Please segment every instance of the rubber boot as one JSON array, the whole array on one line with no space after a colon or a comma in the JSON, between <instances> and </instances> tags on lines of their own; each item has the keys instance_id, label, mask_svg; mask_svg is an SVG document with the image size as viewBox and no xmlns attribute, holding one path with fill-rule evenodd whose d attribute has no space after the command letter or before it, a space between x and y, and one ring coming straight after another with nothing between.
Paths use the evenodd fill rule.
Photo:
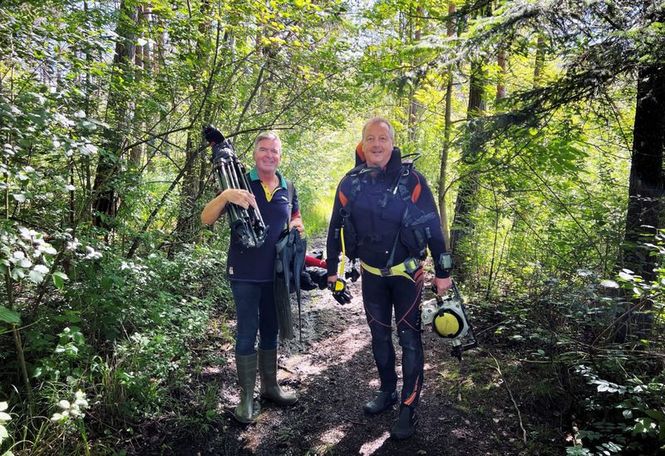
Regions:
<instances>
[{"instance_id":1,"label":"rubber boot","mask_svg":"<svg viewBox=\"0 0 665 456\"><path fill-rule=\"evenodd\" d=\"M263 350L259 349L259 370L261 382L261 397L271 401L278 405L287 406L296 403L298 399L297 395L293 393L288 393L281 389L277 382L277 350Z\"/></svg>"},{"instance_id":2,"label":"rubber boot","mask_svg":"<svg viewBox=\"0 0 665 456\"><path fill-rule=\"evenodd\" d=\"M396 440L402 440L410 438L415 433L418 420L416 414L415 408L406 406L402 406L396 422L391 429L390 436Z\"/></svg>"},{"instance_id":3,"label":"rubber boot","mask_svg":"<svg viewBox=\"0 0 665 456\"><path fill-rule=\"evenodd\" d=\"M236 363L238 379L241 391L240 396L240 402L234 411L234 416L236 420L244 424L249 424L255 422L259 412L259 405L254 400L254 390L256 381L257 359L257 353L250 355L236 355Z\"/></svg>"},{"instance_id":4,"label":"rubber boot","mask_svg":"<svg viewBox=\"0 0 665 456\"><path fill-rule=\"evenodd\" d=\"M397 395L396 391L389 392L379 391L376 397L372 400L368 402L363 406L363 410L365 414L370 415L375 415L381 413L386 410L392 409L393 405L397 402Z\"/></svg>"}]
</instances>

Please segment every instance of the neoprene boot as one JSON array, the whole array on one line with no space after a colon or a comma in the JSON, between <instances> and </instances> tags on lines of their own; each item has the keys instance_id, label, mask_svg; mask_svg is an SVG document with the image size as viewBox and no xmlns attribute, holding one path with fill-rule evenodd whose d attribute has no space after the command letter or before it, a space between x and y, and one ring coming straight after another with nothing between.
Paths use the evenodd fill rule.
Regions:
<instances>
[{"instance_id":1,"label":"neoprene boot","mask_svg":"<svg viewBox=\"0 0 665 456\"><path fill-rule=\"evenodd\" d=\"M263 350L259 349L259 370L261 382L261 397L269 400L278 405L288 406L297 402L298 398L296 394L286 392L280 388L277 382L277 350Z\"/></svg>"},{"instance_id":2,"label":"neoprene boot","mask_svg":"<svg viewBox=\"0 0 665 456\"><path fill-rule=\"evenodd\" d=\"M407 439L413 435L416 431L417 419L415 408L406 406L402 406L398 417L395 423L391 429L390 436L396 440L402 440Z\"/></svg>"},{"instance_id":3,"label":"neoprene boot","mask_svg":"<svg viewBox=\"0 0 665 456\"><path fill-rule=\"evenodd\" d=\"M391 408L397 401L397 395L396 391L389 392L379 391L376 397L372 400L366 403L363 407L364 412L369 415L375 415L380 413Z\"/></svg>"},{"instance_id":4,"label":"neoprene boot","mask_svg":"<svg viewBox=\"0 0 665 456\"><path fill-rule=\"evenodd\" d=\"M259 412L259 405L254 400L254 390L256 382L257 358L257 353L250 355L236 355L236 363L238 379L241 391L240 396L240 402L233 413L236 420L244 424L249 424L255 421Z\"/></svg>"}]
</instances>

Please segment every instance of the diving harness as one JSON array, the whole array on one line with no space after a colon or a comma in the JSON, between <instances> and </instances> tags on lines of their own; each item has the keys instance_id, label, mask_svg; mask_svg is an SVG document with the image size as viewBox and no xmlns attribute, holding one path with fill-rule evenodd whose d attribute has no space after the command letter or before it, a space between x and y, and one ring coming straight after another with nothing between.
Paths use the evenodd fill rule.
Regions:
<instances>
[{"instance_id":1,"label":"diving harness","mask_svg":"<svg viewBox=\"0 0 665 456\"><path fill-rule=\"evenodd\" d=\"M451 354L461 361L463 352L474 348L478 346L474 333L473 328L468 319L461 294L454 280L452 283L452 293L444 297L436 295L435 297L422 303L421 320L423 324L431 324L434 332L441 337L447 339L452 344Z\"/></svg>"}]
</instances>

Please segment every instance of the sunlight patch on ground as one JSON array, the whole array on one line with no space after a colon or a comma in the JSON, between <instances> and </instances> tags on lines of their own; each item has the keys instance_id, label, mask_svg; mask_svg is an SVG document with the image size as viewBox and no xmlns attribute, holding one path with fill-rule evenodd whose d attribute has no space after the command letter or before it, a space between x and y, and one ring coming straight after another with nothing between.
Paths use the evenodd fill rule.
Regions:
<instances>
[{"instance_id":1,"label":"sunlight patch on ground","mask_svg":"<svg viewBox=\"0 0 665 456\"><path fill-rule=\"evenodd\" d=\"M307 349L302 352L291 352L289 356L279 356L278 380L289 390L299 389L302 394L313 380L325 380L335 366L343 366L353 361L356 356L363 351L370 353L371 335L364 321L362 310L359 301L345 307L346 316L342 332L318 341L315 350ZM278 442L291 441L299 431L301 423L285 423L282 411L269 408L270 412L259 416L257 423L240 433L238 437L242 447L247 451L258 452L271 435ZM317 454L323 454L343 442L351 428L351 424L345 423L323 431L311 444ZM239 393L235 380L220 391L220 397L225 404L234 405L239 401ZM235 375L234 360L230 359L229 365L221 369L218 375ZM372 380L372 386L378 389L379 385L378 380ZM388 433L384 438L377 441L377 449L387 437ZM258 392L260 383L257 378L256 392Z\"/></svg>"},{"instance_id":2,"label":"sunlight patch on ground","mask_svg":"<svg viewBox=\"0 0 665 456\"><path fill-rule=\"evenodd\" d=\"M344 425L339 425L331 429L325 430L318 438L313 450L315 450L316 454L324 454L326 450L333 447L341 441L345 437L348 430L350 426L349 424L342 424Z\"/></svg>"},{"instance_id":3,"label":"sunlight patch on ground","mask_svg":"<svg viewBox=\"0 0 665 456\"><path fill-rule=\"evenodd\" d=\"M218 366L206 366L202 371L202 375L213 376L217 376L221 375L222 371L222 368Z\"/></svg>"},{"instance_id":4,"label":"sunlight patch on ground","mask_svg":"<svg viewBox=\"0 0 665 456\"><path fill-rule=\"evenodd\" d=\"M371 335L365 320L361 301L359 284L355 283L349 285L356 299L344 307L341 316L329 311L330 306L337 306L330 295L324 295L312 305L309 316L310 332L323 328L322 338L313 343L293 347L281 347L278 359L278 379L284 388L305 394L308 388L321 382L327 382L332 375L339 375L339 366L344 370L358 363L357 358L360 353L371 354ZM274 408L268 405L255 424L238 433L239 446L250 452L262 452L265 444L282 443L297 439L303 424L298 418L285 419L289 415L287 409ZM225 380L219 394L222 404L219 409L226 409L226 414L230 413L239 400L239 392L235 376L235 358L230 354L227 364L209 373ZM318 431L315 438L306 438L315 454L324 454L344 442L348 437L353 425L347 423L342 423L328 429ZM387 434L368 444L370 449L366 454L371 454L388 438ZM378 389L379 382L373 374L370 387ZM255 393L258 393L260 382L258 378ZM324 327L333 318L331 327ZM309 327L305 323L305 331ZM304 336L309 335L303 330Z\"/></svg>"},{"instance_id":5,"label":"sunlight patch on ground","mask_svg":"<svg viewBox=\"0 0 665 456\"><path fill-rule=\"evenodd\" d=\"M390 432L386 431L377 438L369 442L364 443L359 450L359 454L363 456L368 456L374 454L378 449L382 447L384 443L389 437L389 433Z\"/></svg>"},{"instance_id":6,"label":"sunlight patch on ground","mask_svg":"<svg viewBox=\"0 0 665 456\"><path fill-rule=\"evenodd\" d=\"M239 403L240 399L240 392L238 387L234 383L233 387L226 387L220 388L219 396L221 400L220 401L219 406L222 410L226 407L234 407Z\"/></svg>"},{"instance_id":7,"label":"sunlight patch on ground","mask_svg":"<svg viewBox=\"0 0 665 456\"><path fill-rule=\"evenodd\" d=\"M346 363L362 350L368 350L370 343L370 339L369 330L358 326L350 326L348 329L320 344L314 357L311 353L292 354L289 358L282 361L282 365L288 371L293 372L297 372L297 376L303 381L310 377L319 375L332 367ZM319 362L322 358L325 362Z\"/></svg>"}]
</instances>

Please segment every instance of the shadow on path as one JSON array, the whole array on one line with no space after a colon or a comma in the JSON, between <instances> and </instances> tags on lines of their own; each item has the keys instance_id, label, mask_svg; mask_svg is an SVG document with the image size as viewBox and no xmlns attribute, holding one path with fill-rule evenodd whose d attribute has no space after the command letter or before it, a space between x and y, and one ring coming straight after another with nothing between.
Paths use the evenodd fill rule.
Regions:
<instances>
[{"instance_id":1,"label":"shadow on path","mask_svg":"<svg viewBox=\"0 0 665 456\"><path fill-rule=\"evenodd\" d=\"M263 402L261 416L256 424L245 427L234 422L229 412L238 400L234 362L216 370L210 381L220 382L220 410L226 410L221 425L201 441L177 444L176 454L227 455L235 454L278 455L354 455L496 455L527 454L518 438L519 429L513 415L514 411L488 360L480 350L469 354L462 369L473 373L460 376L460 366L448 353L450 347L428 330L424 334L425 354L425 382L419 409L419 425L417 434L407 441L397 442L389 438L389 430L397 414L397 408L372 418L362 414L362 406L378 388L377 374L370 348L370 336L360 298L360 283L352 284L353 302L345 306L338 305L327 292L314 292L305 298L303 309L303 342L289 341L280 346L280 381L284 386L297 390L300 398L297 404L289 408L279 408ZM395 338L399 374L401 352ZM461 392L463 400L456 399Z\"/></svg>"}]
</instances>

